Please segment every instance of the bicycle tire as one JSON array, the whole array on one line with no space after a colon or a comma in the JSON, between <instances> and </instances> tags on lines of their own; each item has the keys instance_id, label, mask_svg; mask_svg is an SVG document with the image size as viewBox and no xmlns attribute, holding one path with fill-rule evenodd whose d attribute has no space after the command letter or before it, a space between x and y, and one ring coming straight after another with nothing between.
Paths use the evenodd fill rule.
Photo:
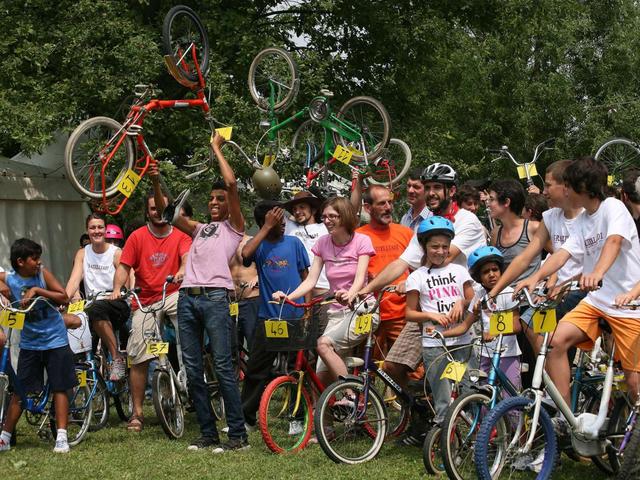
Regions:
<instances>
[{"instance_id":1,"label":"bicycle tire","mask_svg":"<svg viewBox=\"0 0 640 480\"><path fill-rule=\"evenodd\" d=\"M162 42L164 53L173 57L177 67L185 77L192 81L199 81L198 73L192 61L192 57L188 50L193 44L202 51L202 57L198 62L200 70L203 76L207 76L209 61L209 43L206 30L197 14L189 7L182 5L177 5L170 9L164 19L162 31ZM184 32L179 33L176 30L180 22L185 22L196 28L186 28L186 37ZM176 27L176 29L172 32L172 27ZM192 35L197 34L196 38ZM187 50L186 55L183 53Z\"/></svg>"},{"instance_id":2,"label":"bicycle tire","mask_svg":"<svg viewBox=\"0 0 640 480\"><path fill-rule=\"evenodd\" d=\"M609 421L606 437L610 440L611 444L607 449L608 457L608 463L611 469L611 474L615 474L620 471L621 463L620 448L622 440L626 432L627 422L632 408L627 399L623 396L616 399L615 405Z\"/></svg>"},{"instance_id":3,"label":"bicycle tire","mask_svg":"<svg viewBox=\"0 0 640 480\"><path fill-rule=\"evenodd\" d=\"M285 110L296 98L299 87L299 81L297 65L291 55L285 50L275 47L269 47L259 52L251 63L248 76L248 83L249 91L253 100L261 111L269 111L269 104L270 90L269 83L272 82L278 85L278 91L283 90L283 95L277 95L273 108L276 112Z\"/></svg>"},{"instance_id":4,"label":"bicycle tire","mask_svg":"<svg viewBox=\"0 0 640 480\"><path fill-rule=\"evenodd\" d=\"M637 143L625 138L614 138L607 141L599 147L595 155L595 159L604 163L607 167L609 171L609 175L614 177L615 180L620 180L625 171L633 167L640 167L640 147Z\"/></svg>"},{"instance_id":5,"label":"bicycle tire","mask_svg":"<svg viewBox=\"0 0 640 480\"><path fill-rule=\"evenodd\" d=\"M617 480L634 480L639 478L640 474L640 419L636 413L635 421L630 438L622 453L622 460L619 471L617 476Z\"/></svg>"},{"instance_id":6,"label":"bicycle tire","mask_svg":"<svg viewBox=\"0 0 640 480\"><path fill-rule=\"evenodd\" d=\"M429 474L436 475L440 475L445 473L441 444L442 428L438 425L434 425L429 431L426 436L423 444L422 453L423 463L426 470Z\"/></svg>"},{"instance_id":7,"label":"bicycle tire","mask_svg":"<svg viewBox=\"0 0 640 480\"><path fill-rule=\"evenodd\" d=\"M120 391L115 395L112 395L113 401L117 414L121 421L127 422L131 417L133 408L129 388L127 382L124 389Z\"/></svg>"},{"instance_id":8,"label":"bicycle tire","mask_svg":"<svg viewBox=\"0 0 640 480\"><path fill-rule=\"evenodd\" d=\"M91 392L87 385L80 387L75 387L69 395L69 407L67 427L67 432L68 444L72 447L78 445L84 438L89 429L92 419L92 409ZM55 411L52 407L49 412L50 418L49 424L54 441L57 434L57 427L55 417ZM53 399L51 399L51 405L53 408Z\"/></svg>"},{"instance_id":9,"label":"bicycle tire","mask_svg":"<svg viewBox=\"0 0 640 480\"><path fill-rule=\"evenodd\" d=\"M171 439L178 439L182 437L185 428L184 417L184 410L179 393L175 387L173 396L171 393L171 383L170 374L163 369L157 368L153 374L152 383L152 399L155 411L164 432Z\"/></svg>"},{"instance_id":10,"label":"bicycle tire","mask_svg":"<svg viewBox=\"0 0 640 480\"><path fill-rule=\"evenodd\" d=\"M399 139L391 138L388 146L375 161L374 165L377 170L374 174L367 178L370 183L387 186L398 182L405 177L411 167L412 153L408 145L403 141ZM396 165L400 166L399 170Z\"/></svg>"},{"instance_id":11,"label":"bicycle tire","mask_svg":"<svg viewBox=\"0 0 640 480\"><path fill-rule=\"evenodd\" d=\"M318 159L324 160L324 147L326 140L326 130L318 123L308 119L303 122L296 130L292 139L291 146L291 153L294 166L306 167L307 146L307 142L311 143L317 151L316 156L312 161L311 168L316 163Z\"/></svg>"},{"instance_id":12,"label":"bicycle tire","mask_svg":"<svg viewBox=\"0 0 640 480\"><path fill-rule=\"evenodd\" d=\"M487 414L476 437L476 448L474 457L479 480L497 480L504 471L509 453L522 457L522 454L518 452L522 441L526 440L528 432L523 433L521 439L512 445L511 432L511 421L517 417L522 424L527 425L527 419L521 416L524 411L533 404L533 399L522 397L512 397L501 402ZM554 467L557 453L557 442L550 417L544 408L540 408L538 432L543 434L544 438L537 437L536 446L543 446L543 460L540 472L535 476L536 480L546 480L550 478ZM490 469L488 460L489 454L489 448L496 448L498 452ZM525 479L527 474L536 473L523 471L519 474ZM537 456L531 455L532 461L537 460ZM505 451L513 446L514 452ZM514 473L508 469L507 475ZM505 420L509 414L513 417Z\"/></svg>"},{"instance_id":13,"label":"bicycle tire","mask_svg":"<svg viewBox=\"0 0 640 480\"><path fill-rule=\"evenodd\" d=\"M362 135L364 142L364 147L362 141L355 144L344 138L338 133L333 131L334 144L345 147L352 146L361 151L365 148L367 160L372 162L378 158L389 144L391 123L390 116L382 103L374 98L366 96L358 96L348 100L334 116L340 120L354 126ZM364 160L364 155L353 154L352 158L355 162ZM371 109L365 117L363 106Z\"/></svg>"},{"instance_id":14,"label":"bicycle tire","mask_svg":"<svg viewBox=\"0 0 640 480\"><path fill-rule=\"evenodd\" d=\"M619 469L619 463L612 463L612 459L617 457L618 445L614 445L620 425L617 425L618 421L622 420L622 431L626 426L626 417L625 412L629 411L623 407L628 405L624 398L620 397L619 398L610 400L610 405L613 405L608 416L609 420L607 430L607 437L612 442L607 448L607 453L601 456L594 456L589 458L599 470L608 475L614 475ZM599 408L601 395L601 391L598 390L585 401L584 411L597 415Z\"/></svg>"},{"instance_id":15,"label":"bicycle tire","mask_svg":"<svg viewBox=\"0 0 640 480\"><path fill-rule=\"evenodd\" d=\"M301 395L298 412L294 415L291 407L295 404L298 387L298 380L291 376L280 376L269 383L263 393L260 402L258 423L262 437L269 450L275 453L288 453L300 451L305 448L311 436L313 427L313 406L308 392L303 384L301 388ZM292 427L297 426L291 422L302 422L302 428L300 432L292 433Z\"/></svg>"},{"instance_id":16,"label":"bicycle tire","mask_svg":"<svg viewBox=\"0 0 640 480\"><path fill-rule=\"evenodd\" d=\"M449 407L442 423L440 443L444 468L449 479L460 480L476 478L476 470L473 461L473 454L475 446L475 440L483 415L483 409L487 408L492 398L485 393L476 391L469 391L457 398Z\"/></svg>"},{"instance_id":17,"label":"bicycle tire","mask_svg":"<svg viewBox=\"0 0 640 480\"><path fill-rule=\"evenodd\" d=\"M314 428L318 442L326 455L335 463L354 464L362 463L372 459L376 456L382 447L386 435L387 423L386 414L382 400L377 392L372 388L368 388L368 399L365 414L361 414L361 401L364 395L364 384L358 380L340 380L327 387L318 400L314 417ZM354 392L355 398L350 399L350 392Z\"/></svg>"},{"instance_id":18,"label":"bicycle tire","mask_svg":"<svg viewBox=\"0 0 640 480\"><path fill-rule=\"evenodd\" d=\"M97 431L105 427L108 422L110 411L109 407L110 401L110 396L106 384L100 375L96 375L96 382L95 391L92 396L92 420L89 429L91 431ZM88 378L87 383L91 392L93 392L93 378Z\"/></svg>"},{"instance_id":19,"label":"bicycle tire","mask_svg":"<svg viewBox=\"0 0 640 480\"><path fill-rule=\"evenodd\" d=\"M219 383L215 374L215 370L213 366L211 355L207 353L203 356L204 377L205 383L207 386L209 401L214 415L219 422L225 419L225 410L224 401L220 392Z\"/></svg>"},{"instance_id":20,"label":"bicycle tire","mask_svg":"<svg viewBox=\"0 0 640 480\"><path fill-rule=\"evenodd\" d=\"M111 198L118 194L118 185L128 170L132 168L135 160L135 151L131 138L122 129L122 125L109 117L93 117L81 123L70 135L65 148L64 163L68 179L74 188L84 196L94 199ZM105 172L106 176L105 191L102 191L100 176L102 165L100 156L111 154L111 150L106 150L113 144L113 155ZM79 150L86 148L85 152ZM124 143L124 151L121 149Z\"/></svg>"},{"instance_id":21,"label":"bicycle tire","mask_svg":"<svg viewBox=\"0 0 640 480\"><path fill-rule=\"evenodd\" d=\"M385 384L380 376L376 376L372 378L373 386L377 392L382 392L381 396L385 409L387 421L387 425L386 434L388 439L400 436L405 430L409 422L411 414L411 408L409 404L405 403L393 389Z\"/></svg>"}]
</instances>

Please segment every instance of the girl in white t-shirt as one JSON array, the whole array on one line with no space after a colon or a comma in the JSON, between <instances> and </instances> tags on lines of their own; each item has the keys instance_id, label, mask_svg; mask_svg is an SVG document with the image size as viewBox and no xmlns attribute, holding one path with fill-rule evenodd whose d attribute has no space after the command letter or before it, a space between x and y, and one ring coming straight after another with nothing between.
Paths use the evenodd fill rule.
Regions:
<instances>
[{"instance_id":1,"label":"girl in white t-shirt","mask_svg":"<svg viewBox=\"0 0 640 480\"><path fill-rule=\"evenodd\" d=\"M457 337L465 334L476 321L481 319L484 344L481 350L480 369L488 374L491 369L492 357L498 345L498 339L490 335L490 324L491 310L482 308L482 298L496 285L504 270L504 257L498 249L492 246L486 246L476 250L469 256L468 263L469 273L474 280L483 286L475 295L463 322L456 326L443 332L444 337ZM501 312L512 311L514 332L508 335L503 335L500 368L516 389L520 390L522 384L521 379L521 365L520 360L521 352L515 335L520 329L518 302L512 299L513 289L507 286L496 299L496 310Z\"/></svg>"},{"instance_id":2,"label":"girl in white t-shirt","mask_svg":"<svg viewBox=\"0 0 640 480\"><path fill-rule=\"evenodd\" d=\"M448 362L441 341L430 336L434 328L442 332L463 320L464 312L474 295L472 286L473 282L466 269L460 265L446 262L449 252L449 247L454 234L453 224L445 218L436 216L422 221L417 230L417 236L424 253L421 267L408 276L406 283L407 297L406 320L421 323L423 329L422 344L426 375L432 391L436 413L435 421L440 423L451 400L451 389L449 380L440 378ZM466 333L458 337L447 339L446 344L453 347L451 353L457 360L465 362L470 360L472 350L471 346L472 334Z\"/></svg>"}]
</instances>

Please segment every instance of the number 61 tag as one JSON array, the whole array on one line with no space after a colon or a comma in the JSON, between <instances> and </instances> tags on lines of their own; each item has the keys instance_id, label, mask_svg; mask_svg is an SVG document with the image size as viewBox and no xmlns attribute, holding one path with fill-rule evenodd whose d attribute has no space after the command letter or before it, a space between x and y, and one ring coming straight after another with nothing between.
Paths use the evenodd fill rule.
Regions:
<instances>
[{"instance_id":1,"label":"number 61 tag","mask_svg":"<svg viewBox=\"0 0 640 480\"><path fill-rule=\"evenodd\" d=\"M458 361L454 361L449 363L441 375L440 379L449 379L459 383L462 379L466 370L466 364Z\"/></svg>"},{"instance_id":2,"label":"number 61 tag","mask_svg":"<svg viewBox=\"0 0 640 480\"><path fill-rule=\"evenodd\" d=\"M365 314L356 316L356 321L354 331L355 334L367 334L371 331L372 323L372 314Z\"/></svg>"},{"instance_id":3,"label":"number 61 tag","mask_svg":"<svg viewBox=\"0 0 640 480\"><path fill-rule=\"evenodd\" d=\"M514 332L513 317L513 312L509 311L503 312L495 312L491 314L490 321L490 326L489 331L490 335L495 336L502 334L510 334Z\"/></svg>"}]
</instances>

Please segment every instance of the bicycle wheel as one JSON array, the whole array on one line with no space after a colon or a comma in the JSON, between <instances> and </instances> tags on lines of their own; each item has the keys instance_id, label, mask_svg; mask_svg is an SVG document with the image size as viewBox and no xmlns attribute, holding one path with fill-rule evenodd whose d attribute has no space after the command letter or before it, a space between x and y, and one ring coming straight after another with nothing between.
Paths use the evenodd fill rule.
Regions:
<instances>
[{"instance_id":1,"label":"bicycle wheel","mask_svg":"<svg viewBox=\"0 0 640 480\"><path fill-rule=\"evenodd\" d=\"M610 417L606 437L611 444L607 449L608 457L608 464L611 470L610 475L618 473L621 467L621 463L624 454L621 450L622 443L627 432L627 425L633 420L632 416L633 412L632 406L627 398L623 396L617 399L612 413Z\"/></svg>"},{"instance_id":2,"label":"bicycle wheel","mask_svg":"<svg viewBox=\"0 0 640 480\"><path fill-rule=\"evenodd\" d=\"M488 410L491 397L484 393L475 391L470 391L457 398L448 409L442 424L442 432L440 440L442 455L443 465L449 478L455 480L476 479L476 469L473 460L473 455L475 448L476 436L484 415Z\"/></svg>"},{"instance_id":3,"label":"bicycle wheel","mask_svg":"<svg viewBox=\"0 0 640 480\"><path fill-rule=\"evenodd\" d=\"M113 400L115 408L120 420L124 421L128 421L132 415L133 407L129 389L128 384L125 380L121 389L119 389L116 395L112 395Z\"/></svg>"},{"instance_id":4,"label":"bicycle wheel","mask_svg":"<svg viewBox=\"0 0 640 480\"><path fill-rule=\"evenodd\" d=\"M598 160L603 162L608 168L609 172L609 176L613 176L614 180L620 180L625 171L633 167L640 167L640 147L636 142L623 138L614 138L606 142L598 148L595 157Z\"/></svg>"},{"instance_id":5,"label":"bicycle wheel","mask_svg":"<svg viewBox=\"0 0 640 480\"><path fill-rule=\"evenodd\" d=\"M482 480L493 480L515 476L519 478L534 478L544 480L551 478L557 452L557 443L551 420L544 408L540 409L536 432L531 448L526 454L521 451L522 447L528 440L533 420L533 400L523 397L512 397L501 402L487 414L476 437L476 446L474 458L478 477Z\"/></svg>"},{"instance_id":6,"label":"bicycle wheel","mask_svg":"<svg viewBox=\"0 0 640 480\"><path fill-rule=\"evenodd\" d=\"M210 354L206 353L203 359L204 371L204 378L207 386L210 403L214 414L217 420L220 421L224 420L225 412L224 401L221 394L218 381L216 377L212 359Z\"/></svg>"},{"instance_id":7,"label":"bicycle wheel","mask_svg":"<svg viewBox=\"0 0 640 480\"><path fill-rule=\"evenodd\" d=\"M345 124L356 133L360 135L360 139L356 141L351 141L347 138L342 137L338 132L333 132L334 143L345 147L354 146L358 151L366 152L367 161L374 161L380 156L389 143L391 121L388 113L382 103L372 97L360 96L348 100L335 115L338 121ZM356 161L364 160L364 155L353 154L352 159Z\"/></svg>"},{"instance_id":8,"label":"bicycle wheel","mask_svg":"<svg viewBox=\"0 0 640 480\"><path fill-rule=\"evenodd\" d=\"M279 48L271 47L259 52L253 60L250 66L248 78L248 83L250 94L260 110L265 111L281 111L287 108L294 100L298 92L299 84L297 65L289 53Z\"/></svg>"},{"instance_id":9,"label":"bicycle wheel","mask_svg":"<svg viewBox=\"0 0 640 480\"><path fill-rule=\"evenodd\" d=\"M96 431L102 429L107 425L109 417L109 402L110 396L106 385L101 376L96 375L96 380L92 376L88 376L87 381L87 385L92 393L92 420L90 426L90 431Z\"/></svg>"},{"instance_id":10,"label":"bicycle wheel","mask_svg":"<svg viewBox=\"0 0 640 480\"><path fill-rule=\"evenodd\" d=\"M89 429L93 416L92 407L91 391L87 385L80 387L76 387L68 394L69 400L69 407L67 428L68 446L76 446L81 442ZM52 407L50 410L50 425L54 441L56 437L57 427L55 417L55 411ZM51 404L53 407L53 399Z\"/></svg>"},{"instance_id":11,"label":"bicycle wheel","mask_svg":"<svg viewBox=\"0 0 640 480\"><path fill-rule=\"evenodd\" d=\"M372 388L368 389L368 400L365 404L364 384L360 381L348 379L335 382L324 391L318 400L314 418L316 436L321 447L327 456L336 463L355 464L365 462L374 458L380 450L385 438L387 426L387 420L382 401L378 393Z\"/></svg>"},{"instance_id":12,"label":"bicycle wheel","mask_svg":"<svg viewBox=\"0 0 640 480\"><path fill-rule=\"evenodd\" d=\"M434 475L440 475L445 473L442 449L441 446L441 438L442 428L438 425L434 425L428 432L424 442L422 451L423 463L428 473Z\"/></svg>"},{"instance_id":13,"label":"bicycle wheel","mask_svg":"<svg viewBox=\"0 0 640 480\"><path fill-rule=\"evenodd\" d=\"M302 166L306 168L308 166L313 166L319 161L323 161L324 151L324 147L326 139L326 130L319 124L309 119L303 122L298 128L294 134L292 141L292 159L295 167Z\"/></svg>"},{"instance_id":14,"label":"bicycle wheel","mask_svg":"<svg viewBox=\"0 0 640 480\"><path fill-rule=\"evenodd\" d=\"M636 411L636 414L632 419L633 424L629 440L621 454L621 459L620 470L618 473L617 480L627 480L638 479L640 476L640 422Z\"/></svg>"},{"instance_id":15,"label":"bicycle wheel","mask_svg":"<svg viewBox=\"0 0 640 480\"><path fill-rule=\"evenodd\" d=\"M410 405L406 404L393 389L385 384L379 376L373 377L373 387L378 392L383 391L382 398L387 418L387 428L386 432L387 438L400 436L406 429L411 413Z\"/></svg>"},{"instance_id":16,"label":"bicycle wheel","mask_svg":"<svg viewBox=\"0 0 640 480\"><path fill-rule=\"evenodd\" d=\"M196 64L193 59L192 49L197 48L196 55L201 73L205 77L208 71L209 55L209 45L207 33L197 14L190 7L179 5L170 9L164 19L162 34L164 54L172 56L178 68L184 76L190 80L195 81L199 80Z\"/></svg>"},{"instance_id":17,"label":"bicycle wheel","mask_svg":"<svg viewBox=\"0 0 640 480\"><path fill-rule=\"evenodd\" d=\"M156 414L164 431L169 438L174 439L180 438L184 432L184 412L182 402L177 387L172 389L172 380L169 373L163 369L157 368L154 373L152 381L152 400Z\"/></svg>"},{"instance_id":18,"label":"bicycle wheel","mask_svg":"<svg viewBox=\"0 0 640 480\"><path fill-rule=\"evenodd\" d=\"M301 386L298 406L296 407L299 384L297 379L291 376L280 376L268 384L261 398L259 410L259 426L264 442L273 453L294 452L304 449L311 437L313 420L311 414L313 407L308 393L304 385Z\"/></svg>"},{"instance_id":19,"label":"bicycle wheel","mask_svg":"<svg viewBox=\"0 0 640 480\"><path fill-rule=\"evenodd\" d=\"M381 154L375 161L372 173L368 178L369 182L375 184L388 185L399 182L408 172L411 166L412 154L408 145L402 140L391 138L388 147L383 150Z\"/></svg>"},{"instance_id":20,"label":"bicycle wheel","mask_svg":"<svg viewBox=\"0 0 640 480\"><path fill-rule=\"evenodd\" d=\"M109 117L93 117L83 122L73 131L68 140L65 149L64 163L68 178L73 187L81 194L93 199L103 199L102 180L102 175L103 162L110 157L104 171L105 189L104 194L108 199L118 194L117 187L127 171L133 167L135 157L133 144L130 137L126 135L121 124Z\"/></svg>"}]
</instances>

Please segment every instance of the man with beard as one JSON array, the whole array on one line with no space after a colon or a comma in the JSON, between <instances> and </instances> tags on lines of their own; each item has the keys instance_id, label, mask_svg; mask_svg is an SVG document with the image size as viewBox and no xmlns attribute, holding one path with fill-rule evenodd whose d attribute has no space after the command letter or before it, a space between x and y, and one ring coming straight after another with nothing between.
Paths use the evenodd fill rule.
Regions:
<instances>
[{"instance_id":1,"label":"man with beard","mask_svg":"<svg viewBox=\"0 0 640 480\"><path fill-rule=\"evenodd\" d=\"M377 254L369 260L368 271L369 281L373 280L388 264L399 258L408 245L414 232L408 227L394 223L392 218L393 206L392 194L389 189L380 185L371 185L365 192L363 198L365 211L370 215L370 223L355 230L370 237ZM392 292L388 292L380 305L380 323L376 335L376 341L382 355L386 355L405 325L405 301L404 297ZM393 283L397 284L405 281L409 273L406 271Z\"/></svg>"},{"instance_id":2,"label":"man with beard","mask_svg":"<svg viewBox=\"0 0 640 480\"><path fill-rule=\"evenodd\" d=\"M407 182L407 202L410 206L409 211L400 219L400 224L408 227L415 231L421 221L433 215L426 205L426 201L425 188L421 177L422 173L422 169L413 169L409 174Z\"/></svg>"},{"instance_id":3,"label":"man with beard","mask_svg":"<svg viewBox=\"0 0 640 480\"><path fill-rule=\"evenodd\" d=\"M456 191L457 174L453 168L446 164L436 163L425 168L421 176L426 194L427 206L433 214L446 218L453 222L455 230L455 236L451 243L445 265L451 262L466 266L467 256L481 246L486 246L486 239L483 226L475 215L468 210L460 209L453 199ZM407 386L409 374L417 368L422 360L421 335L419 324L408 321L385 359L385 369L403 388ZM408 246L399 258L393 261L372 281L360 291L360 295L367 295L394 281L404 273L407 268L414 270L420 267L424 252L414 234ZM420 425L416 425L417 428L410 428L402 440L403 445L421 446L426 432L419 430Z\"/></svg>"},{"instance_id":4,"label":"man with beard","mask_svg":"<svg viewBox=\"0 0 640 480\"><path fill-rule=\"evenodd\" d=\"M124 249L114 278L112 298L119 298L120 289L129 277L132 268L135 272L136 286L140 288L139 297L144 307L161 301L163 285L168 275L175 275L175 281L167 286L167 296L163 309L158 312L162 321L167 316L177 329L178 288L183 276L186 260L192 240L185 234L162 220L155 203L153 191L146 198L146 210L147 224L134 231L129 237ZM151 315L143 313L133 301L132 325L127 347L128 356L132 360L129 378L133 411L127 427L130 431L141 432L143 425L143 404L149 364L155 356L146 352L145 332L153 328ZM154 161L147 172L155 186L159 181L158 167Z\"/></svg>"}]
</instances>

